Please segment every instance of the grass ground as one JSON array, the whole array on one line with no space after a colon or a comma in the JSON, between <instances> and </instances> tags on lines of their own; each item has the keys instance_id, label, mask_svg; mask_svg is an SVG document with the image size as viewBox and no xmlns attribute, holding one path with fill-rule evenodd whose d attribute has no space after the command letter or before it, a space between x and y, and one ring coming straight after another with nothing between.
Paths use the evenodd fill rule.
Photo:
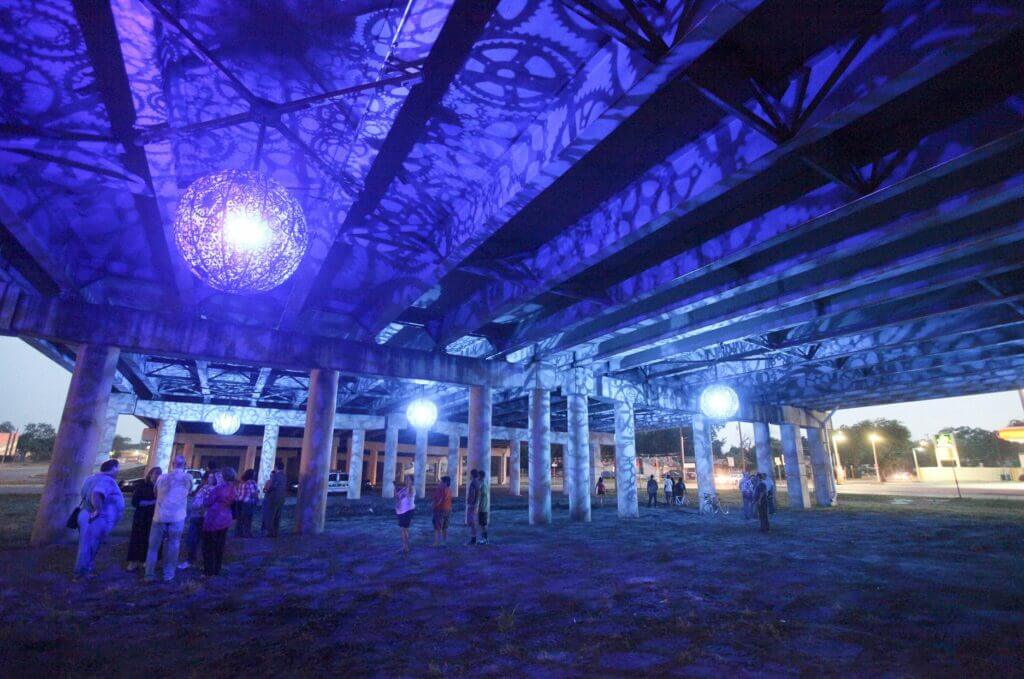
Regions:
<instances>
[{"instance_id":1,"label":"grass ground","mask_svg":"<svg viewBox=\"0 0 1024 679\"><path fill-rule=\"evenodd\" d=\"M400 556L393 509L377 497L353 503L332 497L324 536L228 541L226 573L208 582L189 572L172 585L147 585L120 570L128 528L123 524L101 557L96 581L72 584L67 580L74 552L69 546L38 550L22 548L34 498L0 497L0 642L8 675L174 674L209 677L286 675L421 676L825 675L904 676L1020 675L1024 666L1024 565L1021 560L1024 532L1018 505L1001 501L893 502L894 498L850 498L838 510L780 511L768 537L734 511L711 519L686 511L642 508L639 520L619 521L610 503L595 511L592 524L570 524L561 498L551 527L529 527L522 499L495 496L491 545L465 546L466 528L454 526L452 547L431 549L429 519L422 510L413 525L414 554Z\"/></svg>"}]
</instances>

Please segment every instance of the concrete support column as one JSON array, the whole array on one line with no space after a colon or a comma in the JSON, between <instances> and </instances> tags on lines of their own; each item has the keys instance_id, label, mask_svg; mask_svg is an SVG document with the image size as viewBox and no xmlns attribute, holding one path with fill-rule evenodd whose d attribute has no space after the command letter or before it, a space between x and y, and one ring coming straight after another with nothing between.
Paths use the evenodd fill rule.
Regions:
<instances>
[{"instance_id":1,"label":"concrete support column","mask_svg":"<svg viewBox=\"0 0 1024 679\"><path fill-rule=\"evenodd\" d=\"M597 480L601 472L601 451L600 442L594 438L589 442L590 462L589 487L589 491L592 495L596 494L596 488Z\"/></svg>"},{"instance_id":2,"label":"concrete support column","mask_svg":"<svg viewBox=\"0 0 1024 679\"><path fill-rule=\"evenodd\" d=\"M835 491L831 457L824 444L824 438L825 432L819 428L807 428L808 445L811 461L815 492L815 503L819 506L828 507L835 505Z\"/></svg>"},{"instance_id":3,"label":"concrete support column","mask_svg":"<svg viewBox=\"0 0 1024 679\"><path fill-rule=\"evenodd\" d=\"M753 426L754 440L758 472L763 473L769 478L774 478L774 465L772 455L770 440L769 426L767 422L754 422Z\"/></svg>"},{"instance_id":4,"label":"concrete support column","mask_svg":"<svg viewBox=\"0 0 1024 679\"><path fill-rule=\"evenodd\" d=\"M517 497L521 495L521 439L514 436L510 442L509 471L509 478L510 494Z\"/></svg>"},{"instance_id":5,"label":"concrete support column","mask_svg":"<svg viewBox=\"0 0 1024 679\"><path fill-rule=\"evenodd\" d=\"M369 471L369 481L371 485L376 485L377 481L377 470L379 459L379 455L376 450L372 452L371 457Z\"/></svg>"},{"instance_id":6,"label":"concrete support column","mask_svg":"<svg viewBox=\"0 0 1024 679\"><path fill-rule=\"evenodd\" d=\"M456 433L450 433L448 443L448 453L447 457L448 475L451 480L451 486L452 496L457 498L460 481L459 475L460 449L460 436Z\"/></svg>"},{"instance_id":7,"label":"concrete support column","mask_svg":"<svg viewBox=\"0 0 1024 679\"><path fill-rule=\"evenodd\" d=\"M506 481L507 460L507 456L503 451L499 455L500 461L498 473L498 478L497 482L499 486L504 485Z\"/></svg>"},{"instance_id":8,"label":"concrete support column","mask_svg":"<svg viewBox=\"0 0 1024 679\"><path fill-rule=\"evenodd\" d=\"M350 499L361 499L363 458L365 442L365 430L361 429L352 430L351 445L348 458L348 468L349 484L347 497Z\"/></svg>"},{"instance_id":9,"label":"concrete support column","mask_svg":"<svg viewBox=\"0 0 1024 679\"><path fill-rule=\"evenodd\" d=\"M469 388L468 439L468 454L470 467L475 468L483 472L483 482L489 486L491 482L491 435L492 413L492 395L490 387L474 386Z\"/></svg>"},{"instance_id":10,"label":"concrete support column","mask_svg":"<svg viewBox=\"0 0 1024 679\"><path fill-rule=\"evenodd\" d=\"M31 540L32 546L40 546L69 540L71 533L65 526L72 509L79 504L82 485L92 471L106 426L110 394L120 349L104 346L84 345L79 348L61 419L43 492L33 525Z\"/></svg>"},{"instance_id":11,"label":"concrete support column","mask_svg":"<svg viewBox=\"0 0 1024 679\"><path fill-rule=\"evenodd\" d=\"M110 457L119 417L119 413L116 409L108 407L104 430L96 456L95 465L97 468Z\"/></svg>"},{"instance_id":12,"label":"concrete support column","mask_svg":"<svg viewBox=\"0 0 1024 679\"><path fill-rule=\"evenodd\" d=\"M425 498L427 452L429 437L429 430L424 428L416 428L414 467L414 486L417 498Z\"/></svg>"},{"instance_id":13,"label":"concrete support column","mask_svg":"<svg viewBox=\"0 0 1024 679\"><path fill-rule=\"evenodd\" d=\"M788 496L791 508L805 509L810 505L807 487L803 477L803 464L804 460L799 428L795 425L789 424L782 424L780 428Z\"/></svg>"},{"instance_id":14,"label":"concrete support column","mask_svg":"<svg viewBox=\"0 0 1024 679\"><path fill-rule=\"evenodd\" d=\"M273 471L276 459L279 434L279 425L275 424L265 424L260 454L260 464L257 484L261 494L264 486Z\"/></svg>"},{"instance_id":15,"label":"concrete support column","mask_svg":"<svg viewBox=\"0 0 1024 679\"><path fill-rule=\"evenodd\" d=\"M326 506L328 473L330 468L339 375L337 370L313 369L310 374L308 392L306 420L302 445L295 520L295 533L316 534L323 532Z\"/></svg>"},{"instance_id":16,"label":"concrete support column","mask_svg":"<svg viewBox=\"0 0 1024 679\"><path fill-rule=\"evenodd\" d=\"M635 440L635 418L633 404L625 402L614 402L614 412L616 463L616 485L618 516L622 518L635 518L639 516L637 485L637 474Z\"/></svg>"},{"instance_id":17,"label":"concrete support column","mask_svg":"<svg viewBox=\"0 0 1024 679\"><path fill-rule=\"evenodd\" d=\"M697 499L699 511L703 511L705 494L711 497L717 496L714 474L713 452L710 423L703 415L693 415L692 422L695 456L695 464L697 479Z\"/></svg>"},{"instance_id":18,"label":"concrete support column","mask_svg":"<svg viewBox=\"0 0 1024 679\"><path fill-rule=\"evenodd\" d=\"M182 456L185 458L187 467L192 468L196 468L195 451L195 443L188 441L183 444Z\"/></svg>"},{"instance_id":19,"label":"concrete support column","mask_svg":"<svg viewBox=\"0 0 1024 679\"><path fill-rule=\"evenodd\" d=\"M397 461L398 431L398 427L391 417L388 417L386 424L385 437L385 445L382 487L382 497L387 498L393 498Z\"/></svg>"},{"instance_id":20,"label":"concrete support column","mask_svg":"<svg viewBox=\"0 0 1024 679\"><path fill-rule=\"evenodd\" d=\"M332 435L330 460L329 469L332 470L336 470L340 469L340 451L341 437Z\"/></svg>"},{"instance_id":21,"label":"concrete support column","mask_svg":"<svg viewBox=\"0 0 1024 679\"><path fill-rule=\"evenodd\" d=\"M529 519L531 525L551 524L551 453L550 430L550 394L548 390L535 388L529 392L529 411L528 418L530 434L530 440L528 464L528 487Z\"/></svg>"},{"instance_id":22,"label":"concrete support column","mask_svg":"<svg viewBox=\"0 0 1024 679\"><path fill-rule=\"evenodd\" d=\"M168 470L174 447L174 440L176 432L177 420L172 418L160 420L158 426L155 445L147 466L146 472L155 467L160 467L165 474Z\"/></svg>"},{"instance_id":23,"label":"concrete support column","mask_svg":"<svg viewBox=\"0 0 1024 679\"><path fill-rule=\"evenodd\" d=\"M585 393L567 393L566 397L567 401L568 439L564 455L565 481L569 504L570 519L574 521L589 522L591 518L589 483L590 475L589 420L587 396Z\"/></svg>"},{"instance_id":24,"label":"concrete support column","mask_svg":"<svg viewBox=\"0 0 1024 679\"><path fill-rule=\"evenodd\" d=\"M243 473L249 469L254 468L256 458L257 446L253 445L249 445L246 449L245 453L241 461L240 468L237 470L239 479Z\"/></svg>"}]
</instances>

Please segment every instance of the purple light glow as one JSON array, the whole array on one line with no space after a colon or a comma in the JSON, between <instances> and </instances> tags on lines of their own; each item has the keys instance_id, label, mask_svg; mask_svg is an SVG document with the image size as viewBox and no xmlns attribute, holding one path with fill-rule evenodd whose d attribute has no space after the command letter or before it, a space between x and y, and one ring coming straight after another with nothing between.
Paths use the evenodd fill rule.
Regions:
<instances>
[{"instance_id":1,"label":"purple light glow","mask_svg":"<svg viewBox=\"0 0 1024 679\"><path fill-rule=\"evenodd\" d=\"M308 243L307 228L302 208L283 186L254 172L227 170L206 175L192 183L185 191L178 208L174 229L178 248L194 274L215 289L232 293L264 292L278 286L293 274L306 251Z\"/></svg>"}]
</instances>

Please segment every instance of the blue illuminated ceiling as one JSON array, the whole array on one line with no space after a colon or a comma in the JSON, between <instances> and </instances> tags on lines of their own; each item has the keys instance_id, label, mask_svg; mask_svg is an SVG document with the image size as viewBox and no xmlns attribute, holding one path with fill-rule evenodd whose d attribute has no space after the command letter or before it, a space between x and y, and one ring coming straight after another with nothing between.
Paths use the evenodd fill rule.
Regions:
<instances>
[{"instance_id":1,"label":"blue illuminated ceiling","mask_svg":"<svg viewBox=\"0 0 1024 679\"><path fill-rule=\"evenodd\" d=\"M338 2L195 0L0 0L0 245L6 278L45 296L485 358L590 365L600 373L695 393L710 380L727 380L749 401L825 409L1014 388L1024 383L1024 153L1024 69L1020 68L1024 10L1018 2L741 0L373 0ZM219 169L251 169L256 163L302 202L311 234L311 249L289 283L256 297L218 293L193 278L174 246L171 224L181 191L196 178ZM151 397L303 407L303 373L127 353L120 366L119 387ZM341 408L380 413L398 407L418 386L353 375L342 384ZM526 422L521 393L498 394L496 423ZM464 391L452 387L439 394L448 417L464 412ZM72 350L37 338L33 345L65 363ZM643 412L640 426L672 424L656 412ZM607 428L607 414L594 402L594 426Z\"/></svg>"}]
</instances>

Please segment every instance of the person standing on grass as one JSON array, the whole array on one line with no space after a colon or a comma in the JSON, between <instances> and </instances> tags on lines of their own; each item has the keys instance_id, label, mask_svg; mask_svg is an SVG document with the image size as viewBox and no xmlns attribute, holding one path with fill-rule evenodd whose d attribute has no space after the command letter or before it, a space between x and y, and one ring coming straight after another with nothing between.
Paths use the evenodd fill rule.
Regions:
<instances>
[{"instance_id":1,"label":"person standing on grass","mask_svg":"<svg viewBox=\"0 0 1024 679\"><path fill-rule=\"evenodd\" d=\"M603 507L603 501L606 491L603 477L599 477L596 486L596 490L598 498L598 505Z\"/></svg>"},{"instance_id":2,"label":"person standing on grass","mask_svg":"<svg viewBox=\"0 0 1024 679\"><path fill-rule=\"evenodd\" d=\"M206 511L205 500L214 487L211 474L207 471L203 476L199 487L196 491L189 505L187 515L187 524L188 530L186 538L186 546L187 558L176 567L180 570L184 570L197 563L202 534L202 528Z\"/></svg>"},{"instance_id":3,"label":"person standing on grass","mask_svg":"<svg viewBox=\"0 0 1024 679\"><path fill-rule=\"evenodd\" d=\"M101 546L122 516L124 509L124 497L116 482L119 466L116 460L108 459L101 466L99 472L89 477L83 485L81 492L81 504L77 519L79 531L79 543L73 579L78 580L84 577L92 578L95 559Z\"/></svg>"},{"instance_id":4,"label":"person standing on grass","mask_svg":"<svg viewBox=\"0 0 1024 679\"><path fill-rule=\"evenodd\" d=\"M754 510L754 490L757 479L748 472L744 471L739 484L743 505L743 516L745 520L753 518Z\"/></svg>"},{"instance_id":5,"label":"person standing on grass","mask_svg":"<svg viewBox=\"0 0 1024 679\"><path fill-rule=\"evenodd\" d=\"M410 551L410 540L409 531L415 508L415 492L413 475L406 474L403 485L396 484L395 500L396 504L396 512L402 540L402 552L407 555Z\"/></svg>"},{"instance_id":6,"label":"person standing on grass","mask_svg":"<svg viewBox=\"0 0 1024 679\"><path fill-rule=\"evenodd\" d=\"M161 547L166 537L166 544L163 550L163 580L169 582L173 579L178 559L180 541L187 515L188 497L192 487L192 478L185 470L186 462L183 455L176 455L172 462L172 467L168 474L161 476L156 485L156 493L157 499L154 513L153 524L149 539L145 573L146 580L153 580Z\"/></svg>"},{"instance_id":7,"label":"person standing on grass","mask_svg":"<svg viewBox=\"0 0 1024 679\"><path fill-rule=\"evenodd\" d=\"M478 507L480 490L480 485L477 480L478 472L475 468L470 471L470 482L466 492L466 525L471 529L471 537L468 544L477 544L477 534L479 523Z\"/></svg>"},{"instance_id":8,"label":"person standing on grass","mask_svg":"<svg viewBox=\"0 0 1024 679\"><path fill-rule=\"evenodd\" d=\"M666 507L671 508L672 504L673 484L672 476L666 475L663 481L663 488L665 503Z\"/></svg>"},{"instance_id":9,"label":"person standing on grass","mask_svg":"<svg viewBox=\"0 0 1024 679\"><path fill-rule=\"evenodd\" d=\"M284 473L284 464L282 460L277 460L273 471L264 485L264 501L262 515L262 532L265 537L277 537L279 532L282 511L287 491L287 480Z\"/></svg>"},{"instance_id":10,"label":"person standing on grass","mask_svg":"<svg viewBox=\"0 0 1024 679\"><path fill-rule=\"evenodd\" d=\"M450 476L444 476L434 492L432 507L433 508L434 546L441 544L447 546L447 531L449 524L452 506L451 480Z\"/></svg>"},{"instance_id":11,"label":"person standing on grass","mask_svg":"<svg viewBox=\"0 0 1024 679\"><path fill-rule=\"evenodd\" d=\"M251 469L245 471L237 490L237 515L235 531L235 537L252 537L252 524L256 503L258 499L258 490L255 480L255 470Z\"/></svg>"},{"instance_id":12,"label":"person standing on grass","mask_svg":"<svg viewBox=\"0 0 1024 679\"><path fill-rule=\"evenodd\" d=\"M767 485L765 481L765 474L759 472L756 477L756 483L754 493L754 504L756 508L760 524L760 531L765 532L769 532L768 492Z\"/></svg>"},{"instance_id":13,"label":"person standing on grass","mask_svg":"<svg viewBox=\"0 0 1024 679\"><path fill-rule=\"evenodd\" d=\"M206 510L203 522L202 547L205 577L220 575L227 533L232 521L231 507L235 500L237 492L235 486L236 474L234 469L227 467L220 474L221 480L204 499Z\"/></svg>"},{"instance_id":14,"label":"person standing on grass","mask_svg":"<svg viewBox=\"0 0 1024 679\"><path fill-rule=\"evenodd\" d=\"M775 501L775 492L776 488L773 476L770 474L762 474L762 476L767 488L767 499L769 516L773 516L776 510Z\"/></svg>"},{"instance_id":15,"label":"person standing on grass","mask_svg":"<svg viewBox=\"0 0 1024 679\"><path fill-rule=\"evenodd\" d=\"M490 487L485 478L483 471L477 473L479 486L477 508L478 524L480 532L480 538L477 544L487 544L488 540L488 533L490 502Z\"/></svg>"},{"instance_id":16,"label":"person standing on grass","mask_svg":"<svg viewBox=\"0 0 1024 679\"><path fill-rule=\"evenodd\" d=\"M648 507L652 506L657 507L657 499L658 485L652 473L647 481Z\"/></svg>"},{"instance_id":17,"label":"person standing on grass","mask_svg":"<svg viewBox=\"0 0 1024 679\"><path fill-rule=\"evenodd\" d=\"M156 491L155 484L162 472L159 467L153 467L146 475L144 480L135 485L131 502L134 509L132 520L131 534L128 548L126 570L132 572L144 566L146 559L150 532L153 519L156 500Z\"/></svg>"}]
</instances>

